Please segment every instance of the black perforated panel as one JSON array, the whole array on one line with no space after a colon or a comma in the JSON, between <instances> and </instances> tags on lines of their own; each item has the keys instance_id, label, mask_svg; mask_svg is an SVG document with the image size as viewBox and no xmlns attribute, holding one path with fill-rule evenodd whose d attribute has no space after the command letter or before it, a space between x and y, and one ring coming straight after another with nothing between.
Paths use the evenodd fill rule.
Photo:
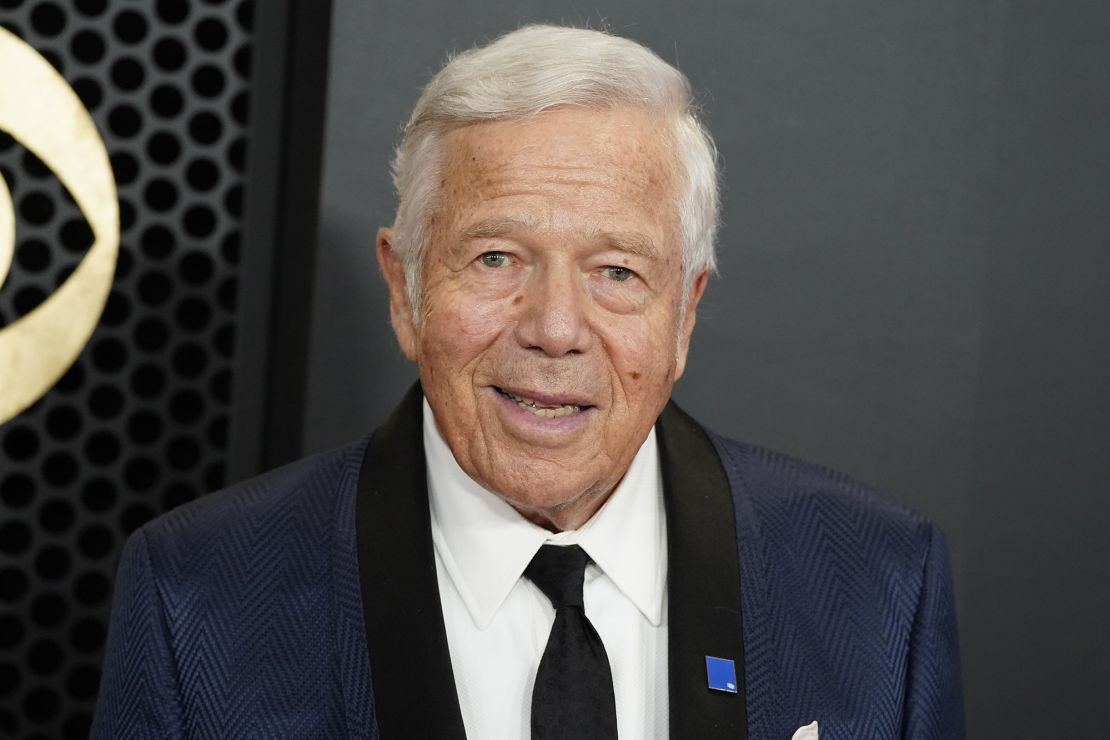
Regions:
<instances>
[{"instance_id":1,"label":"black perforated panel","mask_svg":"<svg viewBox=\"0 0 1110 740\"><path fill-rule=\"evenodd\" d=\"M252 20L251 0L137 2L98 0L46 1L0 0L0 22L41 52L71 84L94 117L111 157L120 197L121 245L115 283L100 325L75 365L41 401L0 428L0 736L19 738L86 738L96 694L116 556L127 535L152 517L224 484L236 304ZM77 265L93 240L89 226L56 177L20 144L0 132L0 170L11 191L17 219L17 246L12 268L0 293L0 328L38 307Z\"/></svg>"}]
</instances>

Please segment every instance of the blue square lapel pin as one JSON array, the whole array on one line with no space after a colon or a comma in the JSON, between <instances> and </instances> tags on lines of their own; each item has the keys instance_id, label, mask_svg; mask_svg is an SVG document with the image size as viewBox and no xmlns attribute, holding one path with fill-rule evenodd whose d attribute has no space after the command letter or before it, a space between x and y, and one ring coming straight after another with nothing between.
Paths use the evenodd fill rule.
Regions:
<instances>
[{"instance_id":1,"label":"blue square lapel pin","mask_svg":"<svg viewBox=\"0 0 1110 740\"><path fill-rule=\"evenodd\" d=\"M736 670L734 660L710 656L705 656L708 685L709 689L722 692L736 694L737 690Z\"/></svg>"}]
</instances>

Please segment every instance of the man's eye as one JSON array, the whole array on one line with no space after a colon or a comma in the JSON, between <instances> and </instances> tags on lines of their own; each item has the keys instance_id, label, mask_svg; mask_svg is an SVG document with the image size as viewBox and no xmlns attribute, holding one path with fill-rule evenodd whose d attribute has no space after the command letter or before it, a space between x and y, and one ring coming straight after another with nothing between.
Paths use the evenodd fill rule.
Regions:
<instances>
[{"instance_id":1,"label":"man's eye","mask_svg":"<svg viewBox=\"0 0 1110 740\"><path fill-rule=\"evenodd\" d=\"M488 252L481 255L479 259L483 265L493 268L506 267L509 263L509 256L500 252Z\"/></svg>"},{"instance_id":2,"label":"man's eye","mask_svg":"<svg viewBox=\"0 0 1110 740\"><path fill-rule=\"evenodd\" d=\"M633 271L626 267L616 266L607 266L603 271L606 277L613 281L618 282L626 281L634 275Z\"/></svg>"}]
</instances>

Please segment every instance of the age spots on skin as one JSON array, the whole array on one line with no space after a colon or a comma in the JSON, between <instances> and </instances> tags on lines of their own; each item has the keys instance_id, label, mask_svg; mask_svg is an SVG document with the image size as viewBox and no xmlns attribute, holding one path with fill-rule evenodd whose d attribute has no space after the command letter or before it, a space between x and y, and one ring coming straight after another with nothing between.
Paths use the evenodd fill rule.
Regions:
<instances>
[{"instance_id":1,"label":"age spots on skin","mask_svg":"<svg viewBox=\"0 0 1110 740\"><path fill-rule=\"evenodd\" d=\"M636 371L631 371L630 374L631 379L635 381L635 380L639 380L641 376L641 373Z\"/></svg>"},{"instance_id":2,"label":"age spots on skin","mask_svg":"<svg viewBox=\"0 0 1110 740\"><path fill-rule=\"evenodd\" d=\"M523 300L523 295L518 295L512 300L512 305L519 305Z\"/></svg>"}]
</instances>

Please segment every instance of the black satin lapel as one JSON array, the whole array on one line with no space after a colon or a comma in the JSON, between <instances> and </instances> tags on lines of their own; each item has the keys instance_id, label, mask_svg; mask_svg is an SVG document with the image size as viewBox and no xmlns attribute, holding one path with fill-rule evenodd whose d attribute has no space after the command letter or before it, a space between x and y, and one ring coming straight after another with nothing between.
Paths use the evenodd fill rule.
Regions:
<instances>
[{"instance_id":1,"label":"black satin lapel","mask_svg":"<svg viewBox=\"0 0 1110 740\"><path fill-rule=\"evenodd\" d=\"M388 421L375 432L361 467L356 506L356 531L362 600L377 722L384 740L401 740L410 738L465 739L439 596L430 523L422 429L422 395L418 384L407 395Z\"/></svg>"},{"instance_id":2,"label":"black satin lapel","mask_svg":"<svg viewBox=\"0 0 1110 740\"><path fill-rule=\"evenodd\" d=\"M733 504L726 474L711 441L696 422L671 401L657 423L667 520L668 552L668 574L670 737L681 738L747 740L744 658L738 553ZM735 661L737 684L736 695L708 689L706 655Z\"/></svg>"}]
</instances>

